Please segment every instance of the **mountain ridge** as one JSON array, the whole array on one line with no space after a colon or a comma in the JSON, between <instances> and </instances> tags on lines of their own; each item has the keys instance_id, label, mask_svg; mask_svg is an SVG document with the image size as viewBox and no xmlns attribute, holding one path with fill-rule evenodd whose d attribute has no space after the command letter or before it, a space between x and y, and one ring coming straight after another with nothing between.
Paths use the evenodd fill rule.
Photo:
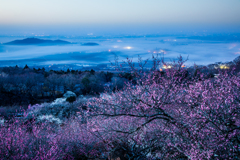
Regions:
<instances>
[{"instance_id":1,"label":"mountain ridge","mask_svg":"<svg viewBox=\"0 0 240 160\"><path fill-rule=\"evenodd\" d=\"M71 44L70 42L61 40L47 40L35 38L27 38L25 39L20 40L16 40L9 42L3 44L8 45L42 45L40 44L45 45L58 45Z\"/></svg>"}]
</instances>

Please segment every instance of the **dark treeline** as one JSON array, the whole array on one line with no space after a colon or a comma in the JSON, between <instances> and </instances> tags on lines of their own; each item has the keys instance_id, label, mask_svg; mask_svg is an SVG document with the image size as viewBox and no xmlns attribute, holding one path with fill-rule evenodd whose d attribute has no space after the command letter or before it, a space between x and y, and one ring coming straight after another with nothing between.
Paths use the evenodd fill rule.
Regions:
<instances>
[{"instance_id":1,"label":"dark treeline","mask_svg":"<svg viewBox=\"0 0 240 160\"><path fill-rule=\"evenodd\" d=\"M132 73L128 72L118 71L120 72L97 72L93 70L80 71L78 70L69 70L65 71L61 70L52 70L48 71L44 68L30 68L26 65L23 69L17 66L13 67L4 67L0 68L0 106L24 105L33 104L52 101L57 98L62 97L66 91L70 91L75 92L77 96L82 95L98 95L103 92L107 89L110 91L123 88L125 82L132 81L132 82L136 81L136 75ZM225 66L221 63L217 63L206 66L194 66L186 69L185 77L189 80L197 77L199 80L208 78L212 78L216 77L220 70L231 70L234 66L236 73L240 71L240 59L238 56L234 61ZM199 73L204 73L205 77L201 77ZM162 71L158 70L163 74L160 75L164 75L165 71L163 69Z\"/></svg>"},{"instance_id":2,"label":"dark treeline","mask_svg":"<svg viewBox=\"0 0 240 160\"><path fill-rule=\"evenodd\" d=\"M17 67L6 67L0 68L0 106L23 105L34 104L44 102L48 102L60 97L67 91L72 91L78 95L88 95L99 94L107 88L110 90L121 89L126 81L131 80L131 74L126 73L118 74L120 73L102 72L96 72L93 70L80 71L76 70L59 71L55 70L46 71L45 68L31 69L27 65L23 68Z\"/></svg>"}]
</instances>

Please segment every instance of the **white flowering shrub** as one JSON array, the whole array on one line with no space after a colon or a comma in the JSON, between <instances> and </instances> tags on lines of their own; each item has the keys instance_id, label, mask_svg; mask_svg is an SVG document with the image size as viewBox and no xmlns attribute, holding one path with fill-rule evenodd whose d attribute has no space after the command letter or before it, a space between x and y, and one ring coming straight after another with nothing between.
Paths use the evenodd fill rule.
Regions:
<instances>
[{"instance_id":1,"label":"white flowering shrub","mask_svg":"<svg viewBox=\"0 0 240 160\"><path fill-rule=\"evenodd\" d=\"M51 103L51 105L57 105L62 104L67 101L65 100L68 98L57 98L56 100Z\"/></svg>"},{"instance_id":2,"label":"white flowering shrub","mask_svg":"<svg viewBox=\"0 0 240 160\"><path fill-rule=\"evenodd\" d=\"M39 116L37 119L37 120L42 122L47 121L53 123L60 124L58 125L62 124L62 122L59 118L55 117L52 115L41 115L43 116Z\"/></svg>"},{"instance_id":3,"label":"white flowering shrub","mask_svg":"<svg viewBox=\"0 0 240 160\"><path fill-rule=\"evenodd\" d=\"M5 120L0 118L0 126L4 126L4 124Z\"/></svg>"},{"instance_id":4,"label":"white flowering shrub","mask_svg":"<svg viewBox=\"0 0 240 160\"><path fill-rule=\"evenodd\" d=\"M36 110L41 108L45 106L43 104L39 105L40 104L36 104L32 106L31 107L31 103L30 105L29 103L28 110Z\"/></svg>"}]
</instances>

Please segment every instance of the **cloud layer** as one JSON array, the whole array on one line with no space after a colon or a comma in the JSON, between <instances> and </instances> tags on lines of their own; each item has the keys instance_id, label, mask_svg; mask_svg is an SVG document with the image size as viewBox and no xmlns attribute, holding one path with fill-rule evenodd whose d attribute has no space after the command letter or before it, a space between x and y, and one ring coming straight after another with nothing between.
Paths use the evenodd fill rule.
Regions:
<instances>
[{"instance_id":1,"label":"cloud layer","mask_svg":"<svg viewBox=\"0 0 240 160\"><path fill-rule=\"evenodd\" d=\"M240 49L240 43L236 40L222 38L215 39L203 37L198 38L194 37L180 37L170 36L166 37L156 36L124 36L120 37L112 37L72 38L63 39L72 42L77 42L77 44L73 44L62 46L12 46L0 45L0 59L1 63L7 65L7 64L22 63L32 63L36 64L53 63L58 64L67 63L94 64L107 63L114 58L114 55L119 56L120 61L124 60L128 57L136 60L139 55L145 59L157 54L164 56L165 60L172 60L177 58L181 54L185 59L189 55L188 65L193 65L193 63L201 64L201 65L210 63L231 61L239 55ZM100 44L99 46L82 46L81 43L94 42ZM6 42L2 36L1 41ZM48 39L57 39L52 37Z\"/></svg>"}]
</instances>

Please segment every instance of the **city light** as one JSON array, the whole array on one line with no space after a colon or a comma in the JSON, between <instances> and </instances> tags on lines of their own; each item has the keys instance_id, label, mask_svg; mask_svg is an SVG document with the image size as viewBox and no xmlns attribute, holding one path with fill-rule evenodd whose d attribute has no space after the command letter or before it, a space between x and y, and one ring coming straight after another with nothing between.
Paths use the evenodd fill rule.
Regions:
<instances>
[{"instance_id":1,"label":"city light","mask_svg":"<svg viewBox=\"0 0 240 160\"><path fill-rule=\"evenodd\" d=\"M132 47L128 46L126 47L123 48L125 49L132 49Z\"/></svg>"},{"instance_id":2,"label":"city light","mask_svg":"<svg viewBox=\"0 0 240 160\"><path fill-rule=\"evenodd\" d=\"M166 54L167 52L164 50L160 50L159 54L160 53Z\"/></svg>"},{"instance_id":3,"label":"city light","mask_svg":"<svg viewBox=\"0 0 240 160\"><path fill-rule=\"evenodd\" d=\"M229 69L229 67L225 65L220 65L220 69Z\"/></svg>"},{"instance_id":4,"label":"city light","mask_svg":"<svg viewBox=\"0 0 240 160\"><path fill-rule=\"evenodd\" d=\"M163 65L164 70L165 69L169 69L173 67L169 65L167 66L168 65Z\"/></svg>"}]
</instances>

